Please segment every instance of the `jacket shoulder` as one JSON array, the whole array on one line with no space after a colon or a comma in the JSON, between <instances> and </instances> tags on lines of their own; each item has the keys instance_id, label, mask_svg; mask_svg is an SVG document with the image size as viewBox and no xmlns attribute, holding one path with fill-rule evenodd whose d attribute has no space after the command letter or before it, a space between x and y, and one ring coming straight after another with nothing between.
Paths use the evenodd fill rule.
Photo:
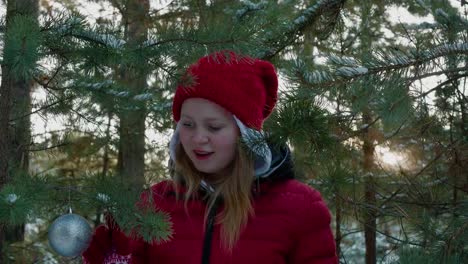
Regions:
<instances>
[{"instance_id":1,"label":"jacket shoulder","mask_svg":"<svg viewBox=\"0 0 468 264\"><path fill-rule=\"evenodd\" d=\"M285 195L289 193L292 198L289 202L294 211L289 211L296 219L293 233L295 234L295 241L291 255L291 263L338 263L335 248L335 243L330 226L331 220L331 214L325 202L322 198L320 193L312 187L298 181L292 180L283 185Z\"/></svg>"},{"instance_id":2,"label":"jacket shoulder","mask_svg":"<svg viewBox=\"0 0 468 264\"><path fill-rule=\"evenodd\" d=\"M173 182L170 180L164 180L162 181L157 183L151 186L151 191L154 192L159 193L163 193L169 190L173 191Z\"/></svg>"},{"instance_id":3,"label":"jacket shoulder","mask_svg":"<svg viewBox=\"0 0 468 264\"><path fill-rule=\"evenodd\" d=\"M289 179L278 183L273 186L272 191L279 193L282 193L287 196L296 197L296 199L304 199L305 202L317 202L322 201L322 197L318 191L312 187L297 180L293 179Z\"/></svg>"},{"instance_id":4,"label":"jacket shoulder","mask_svg":"<svg viewBox=\"0 0 468 264\"><path fill-rule=\"evenodd\" d=\"M277 184L272 191L276 193L291 213L294 214L301 219L308 225L312 224L317 227L328 227L331 220L331 216L328 208L319 191L308 185L294 179L289 179Z\"/></svg>"},{"instance_id":5,"label":"jacket shoulder","mask_svg":"<svg viewBox=\"0 0 468 264\"><path fill-rule=\"evenodd\" d=\"M146 205L149 201L149 197L153 197L151 198L155 201L165 200L162 198L166 196L169 194L174 192L172 181L168 180L164 180L151 186L151 187L143 192L142 193L140 197L140 205Z\"/></svg>"}]
</instances>

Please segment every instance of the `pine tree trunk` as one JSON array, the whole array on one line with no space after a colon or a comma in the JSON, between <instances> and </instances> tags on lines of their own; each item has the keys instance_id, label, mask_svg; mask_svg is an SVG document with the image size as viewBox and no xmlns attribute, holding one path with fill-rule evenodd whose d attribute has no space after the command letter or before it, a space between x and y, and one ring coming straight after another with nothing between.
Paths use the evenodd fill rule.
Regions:
<instances>
[{"instance_id":1,"label":"pine tree trunk","mask_svg":"<svg viewBox=\"0 0 468 264\"><path fill-rule=\"evenodd\" d=\"M10 131L10 163L9 167L13 177L17 174L28 173L29 169L29 148L31 140L31 123L29 114L31 111L31 80L19 80L12 82L11 99L12 97L12 111L10 117L11 122ZM24 241L24 225L7 228L7 232L5 237L8 242Z\"/></svg>"},{"instance_id":2,"label":"pine tree trunk","mask_svg":"<svg viewBox=\"0 0 468 264\"><path fill-rule=\"evenodd\" d=\"M9 121L11 109L11 86L7 77L8 70L6 66L2 65L2 81L0 89L0 112L3 114L0 114L0 189L8 182L9 178L9 166L10 144L10 138L9 129L10 125Z\"/></svg>"},{"instance_id":3,"label":"pine tree trunk","mask_svg":"<svg viewBox=\"0 0 468 264\"><path fill-rule=\"evenodd\" d=\"M120 134L118 167L118 174L137 186L141 186L144 182L144 171L145 137L145 119L146 113L143 111L138 111L136 110L132 112L120 113L120 126L119 130Z\"/></svg>"},{"instance_id":4,"label":"pine tree trunk","mask_svg":"<svg viewBox=\"0 0 468 264\"><path fill-rule=\"evenodd\" d=\"M11 70L11 65L2 64L2 78L0 92L0 189L10 181L14 174L23 173L27 173L29 168L29 150L31 134L30 129L31 94L32 81L13 77ZM7 2L6 26L5 33L8 33L11 28L11 21L18 15L27 15L37 20L38 16L38 0L11 0ZM0 252L5 249L3 247L5 244L3 239L10 242L20 241L24 239L24 226L10 227L2 225L0 231ZM7 46L12 44L5 40L4 47L4 51Z\"/></svg>"},{"instance_id":5,"label":"pine tree trunk","mask_svg":"<svg viewBox=\"0 0 468 264\"><path fill-rule=\"evenodd\" d=\"M374 161L374 152L375 148L369 127L364 130L363 143L363 170L365 178L364 182L365 196L365 202L366 208L364 213L365 217L364 229L366 249L366 264L376 264L376 222L377 216L375 208L377 207L376 200L375 181L373 173ZM369 111L365 110L363 114L363 122L367 125L372 122L372 117Z\"/></svg>"},{"instance_id":6,"label":"pine tree trunk","mask_svg":"<svg viewBox=\"0 0 468 264\"><path fill-rule=\"evenodd\" d=\"M367 127L363 130L362 138L363 144L362 148L363 154L363 162L362 166L364 178L364 201L366 208L364 208L364 229L366 253L365 254L365 264L375 264L377 259L376 252L376 234L377 212L375 209L377 205L376 200L375 179L373 174L374 170L374 152L375 148L374 143L374 139L371 132L372 128L370 127L373 121L372 109L365 107L362 110L363 125ZM372 50L373 35L374 33L370 25L370 21L373 19L372 12L374 5L373 1L363 1L361 4L361 22L360 27L361 33L359 37L360 44L359 48L362 57L366 57Z\"/></svg>"},{"instance_id":7,"label":"pine tree trunk","mask_svg":"<svg viewBox=\"0 0 468 264\"><path fill-rule=\"evenodd\" d=\"M451 178L452 188L452 211L454 217L458 217L457 209L458 197L458 186L459 178L458 174L459 168L459 157L458 148L455 144L455 139L453 134L456 130L457 122L453 119L457 119L456 113L450 113L450 119L449 117L450 127L449 131L450 135L450 144L455 146L451 153L452 158L450 159L453 161L449 166L448 176ZM447 62L448 69L453 69L457 68L458 63L456 54L448 57L448 64ZM447 35L448 41L452 43L456 41L456 30L450 26L447 29ZM460 85L459 80L453 80L447 89L453 90L455 95L458 95L457 90ZM461 115L461 119L463 122L464 116L464 108L463 103L460 104ZM447 73L447 78L451 79L455 77L455 73ZM450 109L456 108L457 101L454 101ZM461 121L461 131L463 131L464 125ZM459 96L455 96L459 99L458 101L460 102ZM447 109L449 112L454 110ZM450 254L450 252L446 252L446 254ZM448 98L444 100L448 100Z\"/></svg>"},{"instance_id":8,"label":"pine tree trunk","mask_svg":"<svg viewBox=\"0 0 468 264\"><path fill-rule=\"evenodd\" d=\"M119 113L120 123L119 131L120 135L118 166L118 173L136 187L141 187L144 183L144 170L145 166L144 162L145 150L145 126L146 110L143 104L136 109L123 110ZM134 46L147 40L148 25L147 21L149 10L149 0L131 0L127 2L127 8L125 14L123 14L123 20L125 24L127 44ZM147 75L140 65L128 66L119 70L119 77L122 84L129 88L129 92L134 96L143 92L147 86L146 80Z\"/></svg>"},{"instance_id":9,"label":"pine tree trunk","mask_svg":"<svg viewBox=\"0 0 468 264\"><path fill-rule=\"evenodd\" d=\"M108 113L108 122L106 130L106 142L104 147L103 160L102 176L107 176L107 174L109 170L109 143L111 142L110 131L111 124L112 118L112 113Z\"/></svg>"},{"instance_id":10,"label":"pine tree trunk","mask_svg":"<svg viewBox=\"0 0 468 264\"><path fill-rule=\"evenodd\" d=\"M10 151L9 130L9 116L11 105L11 94L10 96L11 85L7 82L8 78L6 78L6 67L2 66L2 83L0 89L0 114L0 135L0 190L8 182L9 178L9 155ZM0 263L3 263L4 254L3 253L4 248L5 230L6 226L0 223Z\"/></svg>"}]
</instances>

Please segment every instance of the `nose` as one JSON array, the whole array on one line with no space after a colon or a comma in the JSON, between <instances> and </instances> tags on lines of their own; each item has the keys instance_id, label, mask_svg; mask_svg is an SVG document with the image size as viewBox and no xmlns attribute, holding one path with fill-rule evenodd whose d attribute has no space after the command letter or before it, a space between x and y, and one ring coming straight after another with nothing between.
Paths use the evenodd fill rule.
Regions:
<instances>
[{"instance_id":1,"label":"nose","mask_svg":"<svg viewBox=\"0 0 468 264\"><path fill-rule=\"evenodd\" d=\"M208 136L205 131L202 130L204 129L197 129L193 135L192 139L194 143L199 144L203 144L208 142L209 140Z\"/></svg>"}]
</instances>

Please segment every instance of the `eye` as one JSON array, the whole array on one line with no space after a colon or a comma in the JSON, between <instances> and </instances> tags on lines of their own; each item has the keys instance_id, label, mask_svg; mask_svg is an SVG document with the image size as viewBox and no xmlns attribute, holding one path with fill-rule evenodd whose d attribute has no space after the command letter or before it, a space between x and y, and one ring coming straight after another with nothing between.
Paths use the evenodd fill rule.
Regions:
<instances>
[{"instance_id":1,"label":"eye","mask_svg":"<svg viewBox=\"0 0 468 264\"><path fill-rule=\"evenodd\" d=\"M182 122L182 126L184 127L188 127L189 128L193 127L193 123L192 122L184 121L186 122Z\"/></svg>"},{"instance_id":2,"label":"eye","mask_svg":"<svg viewBox=\"0 0 468 264\"><path fill-rule=\"evenodd\" d=\"M214 126L210 125L208 128L210 129L208 130L215 132L220 130L223 128L220 126Z\"/></svg>"}]
</instances>

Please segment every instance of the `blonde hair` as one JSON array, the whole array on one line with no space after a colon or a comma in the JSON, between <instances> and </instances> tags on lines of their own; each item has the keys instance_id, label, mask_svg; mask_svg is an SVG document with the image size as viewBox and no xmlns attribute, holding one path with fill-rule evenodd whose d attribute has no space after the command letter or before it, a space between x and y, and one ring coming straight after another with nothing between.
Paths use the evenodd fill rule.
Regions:
<instances>
[{"instance_id":1,"label":"blonde hair","mask_svg":"<svg viewBox=\"0 0 468 264\"><path fill-rule=\"evenodd\" d=\"M235 244L238 240L241 232L247 223L249 216L253 215L254 211L252 205L252 187L254 176L254 166L252 158L244 148L243 144L238 142L235 156L230 166L229 170L230 174L220 178L214 183L215 191L208 198L208 202L205 217L205 224L209 213L217 199L221 198L224 204L224 210L217 215L217 223L221 225L221 238L224 248L231 252ZM178 184L184 182L188 190L185 195L185 206L191 197L198 196L197 192L204 175L196 169L190 159L185 152L180 142L176 146L176 160L174 166L174 183L176 189Z\"/></svg>"}]
</instances>

